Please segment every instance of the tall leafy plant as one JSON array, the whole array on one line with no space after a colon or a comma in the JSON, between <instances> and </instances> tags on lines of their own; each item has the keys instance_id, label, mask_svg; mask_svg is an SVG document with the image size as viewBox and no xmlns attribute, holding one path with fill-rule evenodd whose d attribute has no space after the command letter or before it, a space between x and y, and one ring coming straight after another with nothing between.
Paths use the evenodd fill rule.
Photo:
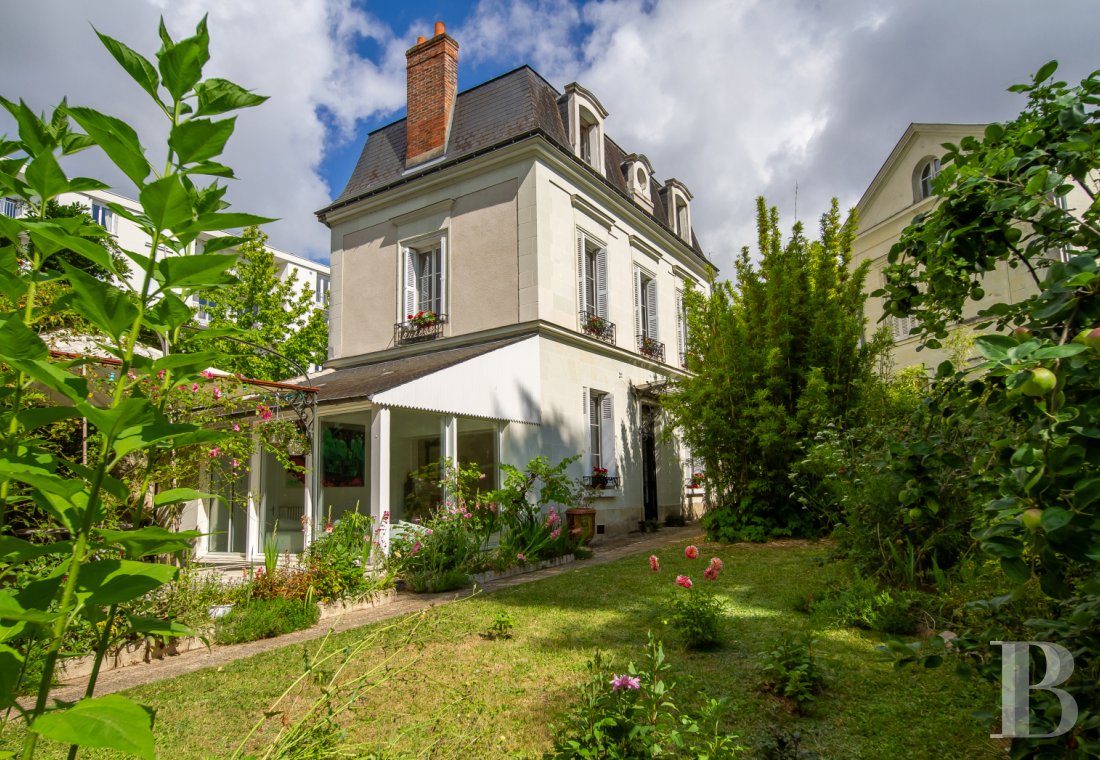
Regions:
<instances>
[{"instance_id":1,"label":"tall leafy plant","mask_svg":"<svg viewBox=\"0 0 1100 760\"><path fill-rule=\"evenodd\" d=\"M217 160L235 127L232 111L257 105L265 100L226 80L201 76L208 56L209 38L204 18L193 36L175 41L161 22L155 64L119 41L98 35L106 48L169 123L165 159L154 166L134 129L118 118L64 101L48 116L37 115L24 103L0 99L19 127L17 137L0 139L0 194L19 198L29 213L21 218L0 217L0 293L21 307L0 312L0 557L7 572L39 556L52 559L51 570L27 586L0 588L0 704L19 713L26 725L21 757L33 758L40 737L78 746L96 746L153 758L152 713L122 695L94 696L95 681L110 631L120 624L133 631L177 635L181 629L169 622L128 615L116 621L118 607L175 578L175 567L144 561L152 556L189 549L194 532L174 532L148 523L148 471L131 470L124 480L117 475L124 460L152 461L151 452L205 442L215 446L222 432L171 420L165 406L171 389L200 381L200 371L217 362L216 355L204 352L151 358L136 350L143 336L174 346L192 314L184 299L194 292L227 286L236 257L221 252L243 240L232 234L207 240L200 255L193 250L201 234L270 222L261 216L226 211L224 178L233 178L232 170ZM137 187L141 211L110 203L112 211L136 224L151 240L149 252L122 252L142 277L131 295L63 260L59 271L49 263L61 251L73 252L107 273L118 271L104 242L82 234L82 218L48 218L49 204L64 193L107 188L102 181L67 175L61 165L66 155L97 148ZM37 332L44 316L37 293L50 284L62 287L67 306L81 313L98 336L100 347L119 362L117 382L107 397L92 395L80 369L87 360L57 360ZM80 616L102 623L104 634L85 696L73 705L50 706L48 694L65 634ZM95 455L87 465L42 445L49 426L74 418L86 418ZM36 544L12 534L7 518L14 509L38 512L52 540ZM30 708L21 708L14 697L25 689L26 653L34 646L45 651L45 665ZM101 524L110 503L127 503L133 527L110 529ZM158 492L152 503L157 507L203 496L191 487ZM31 405L30 398L44 387L57 405ZM159 394L148 393L141 380L155 377Z\"/></svg>"},{"instance_id":2,"label":"tall leafy plant","mask_svg":"<svg viewBox=\"0 0 1100 760\"><path fill-rule=\"evenodd\" d=\"M784 242L777 213L760 198L756 204L760 260L755 264L746 246L735 264L736 283L716 282L709 298L692 291L686 294L691 375L679 382L667 405L688 445L705 461L705 475L720 503L703 522L711 536L724 540L760 540L772 535L813 535L831 522L831 516L809 512L790 497L788 473L806 442L829 421L845 417L857 405L860 389L871 373L871 355L860 347L866 265L850 269L850 250L856 227L854 214L842 223L836 201L821 220L820 241L809 241L798 223Z\"/></svg>"}]
</instances>

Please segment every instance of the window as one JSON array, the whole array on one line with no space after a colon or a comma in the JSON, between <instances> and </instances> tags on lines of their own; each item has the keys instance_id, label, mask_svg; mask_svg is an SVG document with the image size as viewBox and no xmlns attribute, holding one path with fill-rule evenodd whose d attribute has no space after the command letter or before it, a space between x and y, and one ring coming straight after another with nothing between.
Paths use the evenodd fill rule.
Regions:
<instances>
[{"instance_id":1,"label":"window","mask_svg":"<svg viewBox=\"0 0 1100 760\"><path fill-rule=\"evenodd\" d=\"M582 316L593 315L606 319L608 315L607 256L605 247L584 233L578 231L577 238L578 272L578 306Z\"/></svg>"},{"instance_id":2,"label":"window","mask_svg":"<svg viewBox=\"0 0 1100 760\"><path fill-rule=\"evenodd\" d=\"M681 198L677 197L676 201L675 218L675 233L682 238L687 239L690 234L690 227L687 203Z\"/></svg>"},{"instance_id":3,"label":"window","mask_svg":"<svg viewBox=\"0 0 1100 760\"><path fill-rule=\"evenodd\" d=\"M655 276L639 268L635 268L635 330L639 352L651 359L664 360L664 345L658 339L657 296L657 286Z\"/></svg>"},{"instance_id":4,"label":"window","mask_svg":"<svg viewBox=\"0 0 1100 760\"><path fill-rule=\"evenodd\" d=\"M196 301L196 305L195 318L198 323L203 324L207 324L211 321L211 316L209 312L209 307L212 302L204 298L198 298Z\"/></svg>"},{"instance_id":5,"label":"window","mask_svg":"<svg viewBox=\"0 0 1100 760\"><path fill-rule=\"evenodd\" d=\"M94 221L105 229L109 233L114 233L114 223L115 215L107 206L93 202L91 205L90 215Z\"/></svg>"},{"instance_id":6,"label":"window","mask_svg":"<svg viewBox=\"0 0 1100 760\"><path fill-rule=\"evenodd\" d=\"M692 241L690 206L692 196L689 190L679 180L671 179L666 182L666 194L667 222L669 227L677 236L690 245Z\"/></svg>"},{"instance_id":7,"label":"window","mask_svg":"<svg viewBox=\"0 0 1100 760\"><path fill-rule=\"evenodd\" d=\"M14 218L20 216L22 211L22 203L18 198L4 197L0 199L0 215L6 216Z\"/></svg>"},{"instance_id":8,"label":"window","mask_svg":"<svg viewBox=\"0 0 1100 760\"><path fill-rule=\"evenodd\" d=\"M934 179L940 172L940 161L936 158L931 158L921 166L919 175L917 201L924 200L932 195L932 183Z\"/></svg>"},{"instance_id":9,"label":"window","mask_svg":"<svg viewBox=\"0 0 1100 760\"><path fill-rule=\"evenodd\" d=\"M419 313L431 313L439 317L446 312L445 299L445 239L442 238L429 243L405 249L403 318L409 320Z\"/></svg>"},{"instance_id":10,"label":"window","mask_svg":"<svg viewBox=\"0 0 1100 760\"><path fill-rule=\"evenodd\" d=\"M315 302L322 307L327 301L330 288L330 280L329 276L319 272L316 273L315 294Z\"/></svg>"},{"instance_id":11,"label":"window","mask_svg":"<svg viewBox=\"0 0 1100 760\"><path fill-rule=\"evenodd\" d=\"M612 487L616 485L616 466L614 442L613 398L610 393L584 387L583 392L586 439L586 477L597 475L606 476L608 486Z\"/></svg>"}]
</instances>

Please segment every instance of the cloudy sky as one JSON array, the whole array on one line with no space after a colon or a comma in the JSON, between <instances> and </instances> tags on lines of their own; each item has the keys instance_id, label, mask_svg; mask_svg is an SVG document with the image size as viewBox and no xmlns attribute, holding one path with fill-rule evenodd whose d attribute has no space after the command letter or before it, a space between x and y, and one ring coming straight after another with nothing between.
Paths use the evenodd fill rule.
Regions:
<instances>
[{"instance_id":1,"label":"cloudy sky","mask_svg":"<svg viewBox=\"0 0 1100 760\"><path fill-rule=\"evenodd\" d=\"M227 77L272 99L241 116L226 158L239 175L229 194L237 208L282 218L268 229L274 246L327 262L328 234L312 214L342 190L368 132L404 115L404 52L440 18L460 44L460 90L528 62L557 88L576 80L595 93L610 112L606 132L629 152L645 152L661 180L675 176L694 192L693 220L704 248L727 274L735 250L754 241L753 202L760 194L779 207L786 224L797 216L813 225L833 195L847 208L854 205L909 122L980 122L1011 118L1024 103L1004 90L1052 58L1061 61L1060 77L1075 82L1100 65L1100 5L1096 0L672 0L513 0L373 2L362 0L97 0L93 3L39 0L3 3L3 43L0 47L0 94L47 110L62 98L121 116L134 124L155 157L164 131L141 91L125 77L94 36L92 26L150 56L158 46L156 20L162 14L175 37L187 36L203 13L209 13L212 57L206 75ZM90 152L77 157L71 170L107 176L126 195L134 192ZM14 131L4 113L0 134Z\"/></svg>"}]
</instances>

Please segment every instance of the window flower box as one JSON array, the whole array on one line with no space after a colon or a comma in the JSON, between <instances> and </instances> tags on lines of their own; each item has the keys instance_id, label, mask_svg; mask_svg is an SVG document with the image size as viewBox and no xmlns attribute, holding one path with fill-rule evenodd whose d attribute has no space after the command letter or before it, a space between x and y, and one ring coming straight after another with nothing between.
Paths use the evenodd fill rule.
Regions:
<instances>
[{"instance_id":1,"label":"window flower box","mask_svg":"<svg viewBox=\"0 0 1100 760\"><path fill-rule=\"evenodd\" d=\"M422 311L407 316L407 320L394 324L394 345L403 345L436 339L443 334L443 328L447 321L447 315L431 311Z\"/></svg>"},{"instance_id":2,"label":"window flower box","mask_svg":"<svg viewBox=\"0 0 1100 760\"><path fill-rule=\"evenodd\" d=\"M638 351L645 357L659 361L664 361L665 353L665 347L663 343L646 335L642 334L638 336Z\"/></svg>"},{"instance_id":3,"label":"window flower box","mask_svg":"<svg viewBox=\"0 0 1100 760\"><path fill-rule=\"evenodd\" d=\"M581 311L579 316L581 329L584 333L597 339L611 344L615 344L615 325L606 318L592 312L586 311Z\"/></svg>"}]
</instances>

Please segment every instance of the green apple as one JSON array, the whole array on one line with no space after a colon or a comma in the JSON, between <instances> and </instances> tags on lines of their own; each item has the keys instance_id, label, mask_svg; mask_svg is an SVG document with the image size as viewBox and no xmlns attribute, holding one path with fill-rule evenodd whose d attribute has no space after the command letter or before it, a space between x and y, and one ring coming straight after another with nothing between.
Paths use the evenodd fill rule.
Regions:
<instances>
[{"instance_id":1,"label":"green apple","mask_svg":"<svg viewBox=\"0 0 1100 760\"><path fill-rule=\"evenodd\" d=\"M921 518L922 514L922 510L916 507L909 509L908 514L909 518L913 520L917 520Z\"/></svg>"},{"instance_id":2,"label":"green apple","mask_svg":"<svg viewBox=\"0 0 1100 760\"><path fill-rule=\"evenodd\" d=\"M1029 328L1021 326L1022 327L1017 327L1013 330L1013 334L1017 339L1022 340L1026 339L1031 333L1031 331Z\"/></svg>"},{"instance_id":3,"label":"green apple","mask_svg":"<svg viewBox=\"0 0 1100 760\"><path fill-rule=\"evenodd\" d=\"M1030 371L1030 376L1020 387L1022 393L1031 396L1042 396L1051 392L1057 386L1057 378L1052 371L1043 367L1037 367Z\"/></svg>"},{"instance_id":4,"label":"green apple","mask_svg":"<svg viewBox=\"0 0 1100 760\"><path fill-rule=\"evenodd\" d=\"M1032 532L1038 531L1041 525L1042 510L1035 508L1029 508L1023 512L1021 519L1023 524L1026 529Z\"/></svg>"}]
</instances>

